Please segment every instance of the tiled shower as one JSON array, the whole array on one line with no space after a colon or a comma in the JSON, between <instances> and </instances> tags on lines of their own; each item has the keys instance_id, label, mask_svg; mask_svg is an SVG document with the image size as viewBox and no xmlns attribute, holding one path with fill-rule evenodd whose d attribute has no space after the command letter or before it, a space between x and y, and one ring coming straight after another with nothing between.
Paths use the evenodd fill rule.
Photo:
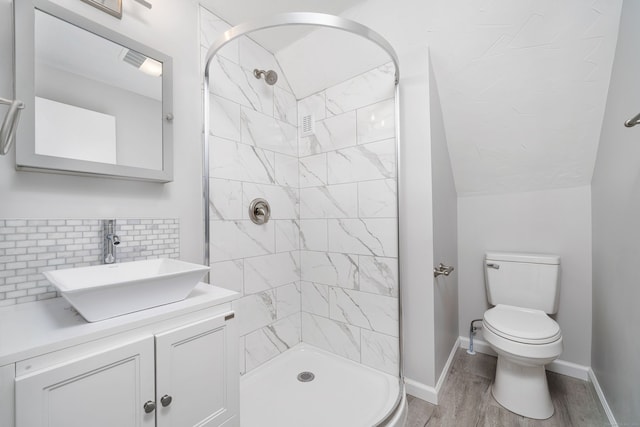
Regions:
<instances>
[{"instance_id":1,"label":"tiled shower","mask_svg":"<svg viewBox=\"0 0 640 427\"><path fill-rule=\"evenodd\" d=\"M274 56L246 37L225 46L212 60L210 85L211 127L209 168L210 182L209 198L211 283L241 292L243 296L237 303L240 334L240 364L242 373L248 372L301 342L309 344L396 376L399 356L396 163L394 66L389 63L297 101ZM201 46L203 57L211 43L230 26L202 7L201 12ZM250 221L248 212L249 202L258 197L269 200L273 216L267 224L257 225ZM252 76L255 68L276 70L280 78L274 87ZM303 135L299 125L305 119L314 123L311 135Z\"/></svg>"}]
</instances>

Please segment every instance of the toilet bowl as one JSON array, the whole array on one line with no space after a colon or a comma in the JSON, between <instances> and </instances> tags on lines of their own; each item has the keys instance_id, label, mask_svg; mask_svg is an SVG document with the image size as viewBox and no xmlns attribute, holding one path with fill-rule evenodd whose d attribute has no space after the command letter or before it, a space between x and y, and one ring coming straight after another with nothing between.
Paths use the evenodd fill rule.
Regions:
<instances>
[{"instance_id":1,"label":"toilet bowl","mask_svg":"<svg viewBox=\"0 0 640 427\"><path fill-rule=\"evenodd\" d=\"M561 353L563 348L561 331L557 323L541 310L499 304L485 312L483 319L483 334L485 339L498 354L498 359L492 393L497 402L514 413L536 419L546 419L552 416L554 412L546 378L545 365L556 359Z\"/></svg>"},{"instance_id":2,"label":"toilet bowl","mask_svg":"<svg viewBox=\"0 0 640 427\"><path fill-rule=\"evenodd\" d=\"M551 362L561 354L563 348L560 327L548 314L554 314L558 312L560 286L559 282L560 260L559 255L524 253L490 252L485 255L485 280L488 302L494 306L485 312L483 318L483 336L498 355L495 380L492 386L492 393L497 402L510 411L529 418L544 419L551 417L554 412L546 378L545 365Z\"/></svg>"}]
</instances>

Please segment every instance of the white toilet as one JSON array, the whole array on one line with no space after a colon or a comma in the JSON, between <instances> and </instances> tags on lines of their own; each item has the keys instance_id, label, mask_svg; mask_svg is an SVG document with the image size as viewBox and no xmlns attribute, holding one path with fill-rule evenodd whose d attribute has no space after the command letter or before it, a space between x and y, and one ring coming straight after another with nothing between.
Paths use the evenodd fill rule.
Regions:
<instances>
[{"instance_id":1,"label":"white toilet","mask_svg":"<svg viewBox=\"0 0 640 427\"><path fill-rule=\"evenodd\" d=\"M488 301L493 307L485 312L483 318L483 336L498 355L496 375L492 390L493 397L506 409L529 418L544 419L551 417L554 412L546 380L545 365L557 358L563 350L562 337L559 325L547 315L557 313L559 294L559 256L538 254L504 253L492 252L485 255L485 279Z\"/></svg>"}]
</instances>

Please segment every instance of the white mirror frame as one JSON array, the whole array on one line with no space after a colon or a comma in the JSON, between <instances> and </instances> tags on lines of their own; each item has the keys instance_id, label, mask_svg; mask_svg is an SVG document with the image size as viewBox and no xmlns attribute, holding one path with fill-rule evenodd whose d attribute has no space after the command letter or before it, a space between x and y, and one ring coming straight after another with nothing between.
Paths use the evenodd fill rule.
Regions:
<instances>
[{"instance_id":1,"label":"white mirror frame","mask_svg":"<svg viewBox=\"0 0 640 427\"><path fill-rule=\"evenodd\" d=\"M172 85L173 75L172 58L164 54L46 0L14 0L15 81L15 95L23 100L25 105L17 131L15 148L16 156L16 169L43 172L57 173L162 182L169 182L173 180L173 141L172 116L173 100ZM162 86L162 117L157 118L162 121L162 170L147 169L143 168L40 155L35 152L35 50L34 46L35 14L36 9L61 19L71 24L123 46L127 47L163 63Z\"/></svg>"}]
</instances>

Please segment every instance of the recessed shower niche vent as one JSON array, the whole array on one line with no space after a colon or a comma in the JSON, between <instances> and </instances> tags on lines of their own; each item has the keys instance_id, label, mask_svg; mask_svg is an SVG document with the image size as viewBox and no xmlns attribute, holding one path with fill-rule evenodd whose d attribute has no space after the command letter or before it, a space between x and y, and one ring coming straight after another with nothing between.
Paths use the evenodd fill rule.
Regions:
<instances>
[{"instance_id":1,"label":"recessed shower niche vent","mask_svg":"<svg viewBox=\"0 0 640 427\"><path fill-rule=\"evenodd\" d=\"M302 117L301 129L301 133L300 135L301 137L305 137L310 136L315 134L315 122L313 114L309 114Z\"/></svg>"}]
</instances>

